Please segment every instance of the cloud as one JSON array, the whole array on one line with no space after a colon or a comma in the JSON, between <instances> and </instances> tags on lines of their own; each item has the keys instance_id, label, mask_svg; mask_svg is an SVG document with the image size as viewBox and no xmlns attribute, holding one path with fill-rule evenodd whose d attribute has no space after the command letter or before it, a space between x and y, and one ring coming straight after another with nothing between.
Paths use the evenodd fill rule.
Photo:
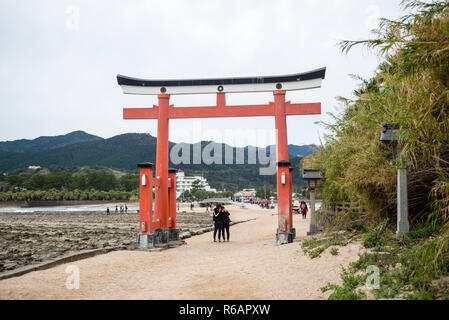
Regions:
<instances>
[{"instance_id":1,"label":"cloud","mask_svg":"<svg viewBox=\"0 0 449 320\"><path fill-rule=\"evenodd\" d=\"M124 96L116 83L115 77L118 73L132 76L150 78L190 78L286 74L305 71L324 66L329 68L322 90L288 93L288 99L296 102L321 101L323 105L323 116L289 118L289 144L317 143L324 130L313 123L318 120L327 119L326 112L332 111L337 104L333 98L338 95L349 96L357 83L347 74L358 74L369 78L378 63L377 58L357 48L348 56L340 54L337 44L340 39L360 39L369 37L371 28L375 25L377 15L392 18L399 16L399 1L376 0L268 1L176 1L172 0L158 1L65 0L27 1L27 5L11 0L3 0L0 4L0 36L2 40L0 55L0 111L0 140L8 140L60 134L79 129L105 137L127 132L148 132L156 136L156 121L123 121L122 106L151 106L158 101L155 97ZM261 128L273 128L274 120L270 118L244 119L201 120L203 127L221 127L230 129ZM228 95L229 104L266 103L273 99L271 94ZM171 99L177 106L208 105L215 103L214 96L176 96ZM186 120L171 121L171 127L191 128L191 121Z\"/></svg>"}]
</instances>

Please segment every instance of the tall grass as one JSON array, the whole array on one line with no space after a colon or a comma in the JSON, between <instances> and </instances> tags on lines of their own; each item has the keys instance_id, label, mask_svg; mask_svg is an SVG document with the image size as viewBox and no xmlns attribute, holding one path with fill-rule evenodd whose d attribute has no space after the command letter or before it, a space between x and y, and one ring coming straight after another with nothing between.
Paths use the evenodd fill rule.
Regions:
<instances>
[{"instance_id":1,"label":"tall grass","mask_svg":"<svg viewBox=\"0 0 449 320\"><path fill-rule=\"evenodd\" d=\"M396 170L409 161L409 210L412 223L430 220L448 222L449 216L449 14L449 0L426 2L407 0L401 4L409 13L396 21L383 19L374 39L362 41L341 41L342 52L347 52L356 45L365 45L384 57L384 61L380 64L374 77L370 79L362 79L362 83L354 92L355 99L340 98L344 110L339 114L333 114L333 123L323 123L330 131L319 153L311 159L324 174L326 179L321 191L324 200L330 202L334 201L363 200L373 220L396 217ZM399 123L403 151L395 163L389 164L393 156L390 147L382 144L379 139L383 123Z\"/></svg>"}]
</instances>

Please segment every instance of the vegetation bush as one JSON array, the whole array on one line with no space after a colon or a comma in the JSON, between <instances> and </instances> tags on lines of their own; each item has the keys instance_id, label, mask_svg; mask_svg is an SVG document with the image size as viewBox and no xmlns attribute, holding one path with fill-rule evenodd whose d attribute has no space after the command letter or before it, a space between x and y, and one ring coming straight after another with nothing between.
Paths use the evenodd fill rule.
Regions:
<instances>
[{"instance_id":1,"label":"vegetation bush","mask_svg":"<svg viewBox=\"0 0 449 320\"><path fill-rule=\"evenodd\" d=\"M138 175L126 175L118 179L112 173L103 171L94 171L84 174L74 174L62 171L50 173L45 175L37 173L28 178L20 175L8 175L5 182L0 182L0 201L21 201L54 200L126 200L135 199L138 195L139 179Z\"/></svg>"},{"instance_id":2,"label":"vegetation bush","mask_svg":"<svg viewBox=\"0 0 449 320\"><path fill-rule=\"evenodd\" d=\"M374 299L386 299L399 298L417 300L449 299L449 285L446 279L449 272L449 239L445 233L425 241L414 238L396 238L392 232L383 232L381 236L381 244L376 245L379 251L391 253L391 258L386 259L379 255L369 255L361 254L358 260L350 264L348 268L344 268L341 275L342 285L328 284L322 288L323 292L332 291L329 298L334 300L363 299L368 298L367 292ZM370 266L376 266L379 270L379 288L367 288L366 283L369 275L367 271Z\"/></svg>"},{"instance_id":3,"label":"vegetation bush","mask_svg":"<svg viewBox=\"0 0 449 320\"><path fill-rule=\"evenodd\" d=\"M388 220L385 220L370 231L369 231L363 236L363 240L362 243L365 248L374 248L379 246L382 245L383 241L383 237L382 236L386 229L388 224Z\"/></svg>"},{"instance_id":4,"label":"vegetation bush","mask_svg":"<svg viewBox=\"0 0 449 320\"><path fill-rule=\"evenodd\" d=\"M334 123L324 123L330 132L318 154L312 156L312 161L324 173L325 181L320 191L325 202L362 200L373 218L394 218L396 211L396 172L408 159L409 163L409 212L413 221L425 221L429 218L446 220L449 216L449 57L449 5L447 0L441 0L430 3L408 0L403 2L404 7L413 12L396 21L383 19L375 40L361 41L342 41L342 51L349 51L354 45L363 44L378 51L384 58L373 78L367 80L361 79L362 83L354 93L355 99L341 98L342 108L341 114L334 114ZM402 154L392 167L390 163L393 154L390 148L379 141L383 123L399 123L400 129L401 143L404 147Z\"/></svg>"},{"instance_id":5,"label":"vegetation bush","mask_svg":"<svg viewBox=\"0 0 449 320\"><path fill-rule=\"evenodd\" d=\"M15 192L0 192L0 201L38 201L61 200L126 200L137 199L139 191L100 191L92 189L90 190L80 190L76 189L75 191L51 189L49 190L26 190Z\"/></svg>"},{"instance_id":6,"label":"vegetation bush","mask_svg":"<svg viewBox=\"0 0 449 320\"><path fill-rule=\"evenodd\" d=\"M383 18L374 40L341 41L342 51L346 52L360 43L378 52L384 59L371 79L358 78L361 82L352 99L340 97L342 109L340 114L333 114L333 123L323 123L330 133L321 147L319 153L306 160L322 171L325 178L320 191L325 204L344 201L362 201L367 211L366 219L362 222L347 221L346 230L360 233L363 245L376 251L390 252L393 258L385 262L379 255L363 256L342 273L343 285L327 285L322 291L333 290L330 299L357 299L366 297L361 290L365 269L372 264L380 268L380 289L372 291L375 298L440 299L449 298L447 277L449 273L449 55L449 0L426 1L404 0L401 5L408 13L403 17L394 21ZM408 171L409 213L412 231L408 235L397 238L392 231L397 214L396 171L403 168L406 163ZM384 123L399 123L398 141L403 148L398 158L393 160L392 147L380 143L380 133Z\"/></svg>"}]
</instances>

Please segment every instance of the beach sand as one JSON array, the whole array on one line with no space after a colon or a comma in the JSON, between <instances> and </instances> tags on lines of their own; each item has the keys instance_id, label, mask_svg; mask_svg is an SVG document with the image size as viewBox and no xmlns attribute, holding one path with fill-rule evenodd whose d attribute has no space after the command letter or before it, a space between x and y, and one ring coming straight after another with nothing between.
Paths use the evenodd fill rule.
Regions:
<instances>
[{"instance_id":1,"label":"beach sand","mask_svg":"<svg viewBox=\"0 0 449 320\"><path fill-rule=\"evenodd\" d=\"M236 206L228 207L233 221L254 220L231 227L231 243L213 243L211 232L187 239L187 245L159 252L129 251L116 251L41 271L32 272L19 277L0 281L0 299L160 299L164 300L179 299L209 300L236 299L254 300L265 299L299 300L306 299L326 299L329 293L322 293L320 289L329 282L340 283L341 266L346 266L357 259L362 249L359 243L353 243L339 249L339 255L333 257L327 249L320 257L312 260L302 252L301 241L307 239L306 235L310 221L295 215L294 222L298 237L292 245L276 246L275 235L277 224L277 217L274 210L245 210ZM65 269L70 266L76 266L80 272L80 289L68 289L65 282L70 275Z\"/></svg>"}]
</instances>

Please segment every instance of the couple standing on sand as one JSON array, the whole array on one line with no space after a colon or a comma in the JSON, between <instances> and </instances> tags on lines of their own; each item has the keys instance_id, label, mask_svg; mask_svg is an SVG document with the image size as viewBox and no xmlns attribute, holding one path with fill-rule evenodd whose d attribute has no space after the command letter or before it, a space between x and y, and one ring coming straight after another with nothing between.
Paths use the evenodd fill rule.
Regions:
<instances>
[{"instance_id":1,"label":"couple standing on sand","mask_svg":"<svg viewBox=\"0 0 449 320\"><path fill-rule=\"evenodd\" d=\"M213 214L214 228L214 232L213 236L214 238L214 242L217 242L216 238L217 230L218 232L218 241L221 242L221 235L223 235L223 242L227 241L228 242L229 242L230 232L229 227L230 229L230 214L229 212L225 210L225 207L221 205L217 205L214 209ZM227 238L225 238L225 229L226 231Z\"/></svg>"}]
</instances>

